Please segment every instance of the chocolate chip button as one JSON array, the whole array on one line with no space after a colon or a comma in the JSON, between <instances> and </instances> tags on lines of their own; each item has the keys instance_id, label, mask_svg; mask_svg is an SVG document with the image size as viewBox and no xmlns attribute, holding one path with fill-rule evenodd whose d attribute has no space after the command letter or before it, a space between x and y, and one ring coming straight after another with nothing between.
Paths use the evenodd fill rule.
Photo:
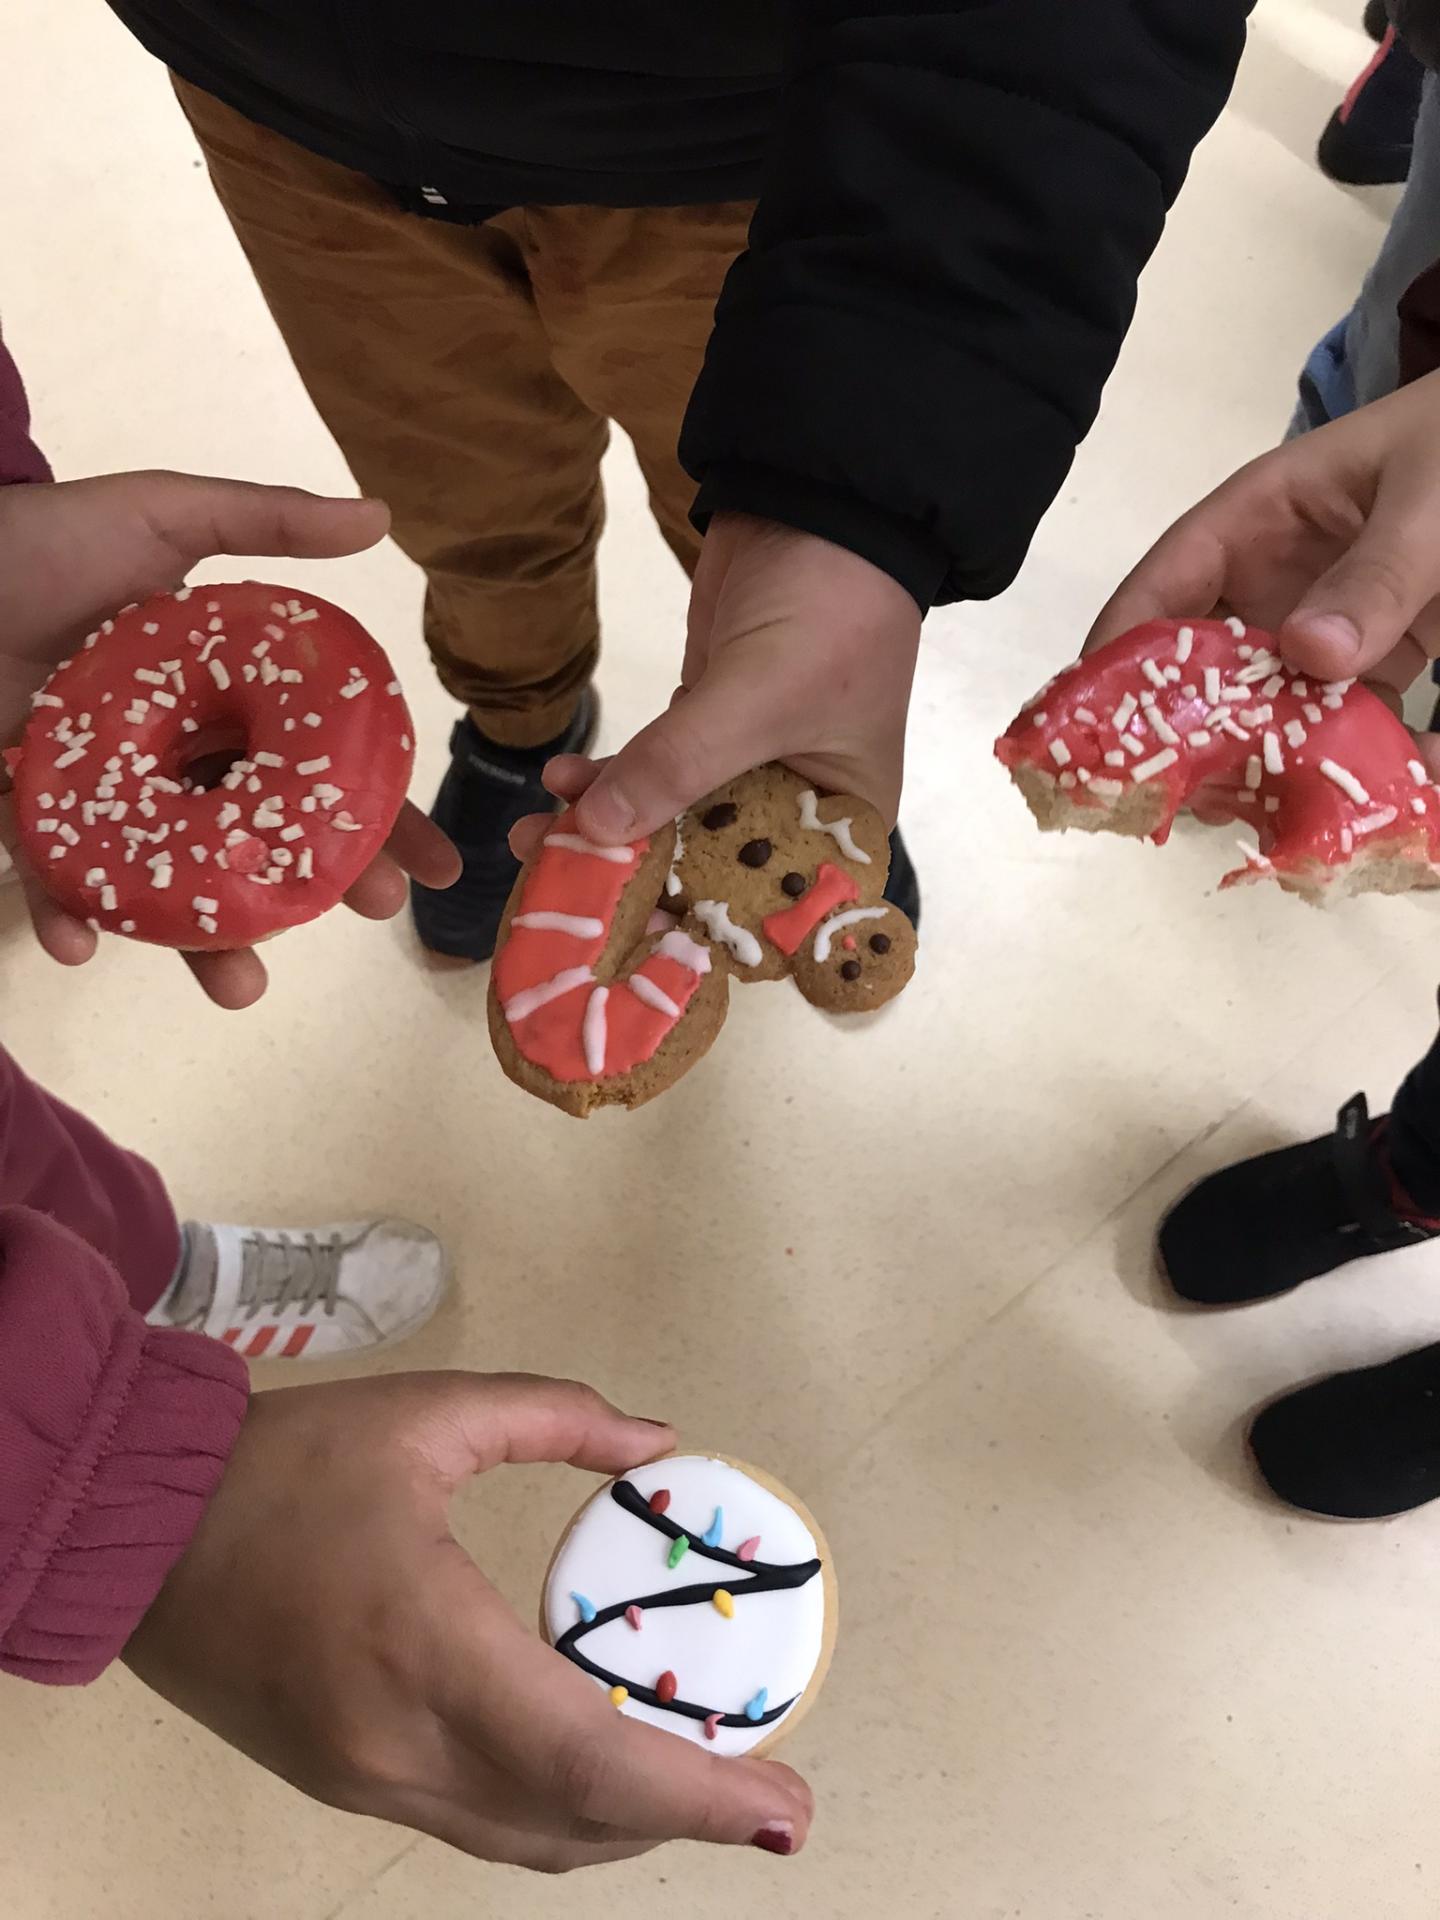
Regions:
<instances>
[{"instance_id":1,"label":"chocolate chip button","mask_svg":"<svg viewBox=\"0 0 1440 1920\"><path fill-rule=\"evenodd\" d=\"M851 959L844 962L840 968L841 978L847 981L854 981L860 977L862 970L860 962Z\"/></svg>"},{"instance_id":2,"label":"chocolate chip button","mask_svg":"<svg viewBox=\"0 0 1440 1920\"><path fill-rule=\"evenodd\" d=\"M701 824L708 830L718 830L733 824L738 816L737 805L727 802L714 805L703 815Z\"/></svg>"},{"instance_id":3,"label":"chocolate chip button","mask_svg":"<svg viewBox=\"0 0 1440 1920\"><path fill-rule=\"evenodd\" d=\"M806 883L804 877L800 873L792 871L784 875L781 884L782 891L789 897L797 897L805 891Z\"/></svg>"},{"instance_id":4,"label":"chocolate chip button","mask_svg":"<svg viewBox=\"0 0 1440 1920\"><path fill-rule=\"evenodd\" d=\"M766 838L757 838L746 843L739 851L738 858L746 866L755 869L763 867L772 855L772 843Z\"/></svg>"},{"instance_id":5,"label":"chocolate chip button","mask_svg":"<svg viewBox=\"0 0 1440 1920\"><path fill-rule=\"evenodd\" d=\"M891 945L890 937L881 933L871 935L869 942L871 950L877 954L883 954L889 952Z\"/></svg>"}]
</instances>

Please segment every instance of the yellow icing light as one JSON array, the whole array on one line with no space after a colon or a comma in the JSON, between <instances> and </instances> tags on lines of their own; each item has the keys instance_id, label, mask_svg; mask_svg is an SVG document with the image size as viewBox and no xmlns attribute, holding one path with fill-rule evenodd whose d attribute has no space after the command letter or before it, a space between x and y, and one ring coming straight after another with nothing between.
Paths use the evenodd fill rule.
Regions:
<instances>
[{"instance_id":1,"label":"yellow icing light","mask_svg":"<svg viewBox=\"0 0 1440 1920\"><path fill-rule=\"evenodd\" d=\"M718 1611L727 1619L732 1618L734 1611L734 1602L732 1594L727 1590L719 1588L713 1596L714 1604Z\"/></svg>"},{"instance_id":2,"label":"yellow icing light","mask_svg":"<svg viewBox=\"0 0 1440 1920\"><path fill-rule=\"evenodd\" d=\"M622 1685L616 1685L610 1689L610 1699L613 1705L617 1707L622 1706L629 1696L629 1689Z\"/></svg>"}]
</instances>

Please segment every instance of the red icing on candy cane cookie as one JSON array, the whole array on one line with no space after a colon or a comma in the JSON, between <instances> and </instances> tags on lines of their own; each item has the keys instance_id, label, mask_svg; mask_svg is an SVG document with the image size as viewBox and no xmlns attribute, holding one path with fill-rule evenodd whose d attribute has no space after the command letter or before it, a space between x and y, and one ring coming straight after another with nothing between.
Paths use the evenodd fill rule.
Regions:
<instances>
[{"instance_id":1,"label":"red icing on candy cane cookie","mask_svg":"<svg viewBox=\"0 0 1440 1920\"><path fill-rule=\"evenodd\" d=\"M125 609L97 630L34 698L34 712L13 762L15 810L27 859L46 890L69 911L104 931L177 948L221 950L245 945L316 917L338 902L386 841L403 800L413 760L412 724L384 653L352 617L314 595L248 582L187 589Z\"/></svg>"},{"instance_id":2,"label":"red icing on candy cane cookie","mask_svg":"<svg viewBox=\"0 0 1440 1920\"><path fill-rule=\"evenodd\" d=\"M1150 622L1066 668L1027 705L995 746L1042 828L1112 831L1165 842L1177 813L1188 807L1254 827L1259 843L1222 885L1272 878L1315 903L1361 891L1394 892L1440 884L1440 793L1416 757L1410 733L1369 689L1351 682L1319 683L1291 671L1276 654L1271 636L1235 621Z\"/></svg>"},{"instance_id":3,"label":"red icing on candy cane cookie","mask_svg":"<svg viewBox=\"0 0 1440 1920\"><path fill-rule=\"evenodd\" d=\"M664 916L662 928L651 930L653 908L671 861L675 829L624 847L597 847L576 833L568 815L558 820L525 870L507 911L491 975L490 1027L502 1065L521 1084L580 1117L604 1104L639 1105L659 1091L708 1046L725 1015L725 964Z\"/></svg>"}]
</instances>

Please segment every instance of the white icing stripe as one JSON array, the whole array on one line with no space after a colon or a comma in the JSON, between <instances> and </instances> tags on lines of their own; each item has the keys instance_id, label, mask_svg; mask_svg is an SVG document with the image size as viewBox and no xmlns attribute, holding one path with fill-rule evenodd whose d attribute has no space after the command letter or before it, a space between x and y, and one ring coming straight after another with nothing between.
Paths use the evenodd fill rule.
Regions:
<instances>
[{"instance_id":1,"label":"white icing stripe","mask_svg":"<svg viewBox=\"0 0 1440 1920\"><path fill-rule=\"evenodd\" d=\"M590 856L618 865L631 864L634 858L633 849L627 846L603 846L592 842L580 834L556 833L547 837L543 844Z\"/></svg>"},{"instance_id":2,"label":"white icing stripe","mask_svg":"<svg viewBox=\"0 0 1440 1920\"><path fill-rule=\"evenodd\" d=\"M665 891L668 896L673 897L681 892L682 886L679 876L678 869L683 850L683 815L675 820L675 840L671 866L665 881Z\"/></svg>"},{"instance_id":3,"label":"white icing stripe","mask_svg":"<svg viewBox=\"0 0 1440 1920\"><path fill-rule=\"evenodd\" d=\"M884 917L887 911L884 907L851 908L835 915L823 923L817 931L814 946L814 957L817 963L823 963L829 959L833 938L845 927L862 921Z\"/></svg>"},{"instance_id":4,"label":"white icing stripe","mask_svg":"<svg viewBox=\"0 0 1440 1920\"><path fill-rule=\"evenodd\" d=\"M655 953L673 960L701 976L710 973L712 963L709 951L682 931L677 929L667 933L657 944Z\"/></svg>"},{"instance_id":5,"label":"white icing stripe","mask_svg":"<svg viewBox=\"0 0 1440 1920\"><path fill-rule=\"evenodd\" d=\"M713 900L704 900L696 903L695 912L713 938L721 941L728 946L742 965L753 966L761 964L762 950L755 936L732 921L726 903Z\"/></svg>"},{"instance_id":6,"label":"white icing stripe","mask_svg":"<svg viewBox=\"0 0 1440 1920\"><path fill-rule=\"evenodd\" d=\"M673 1019L679 1019L682 1009L663 990L641 973L633 974L627 984L636 997L649 1007Z\"/></svg>"},{"instance_id":7,"label":"white icing stripe","mask_svg":"<svg viewBox=\"0 0 1440 1920\"><path fill-rule=\"evenodd\" d=\"M512 927L571 934L579 938L597 938L604 933L604 922L597 918L550 911L538 911L515 916Z\"/></svg>"},{"instance_id":8,"label":"white icing stripe","mask_svg":"<svg viewBox=\"0 0 1440 1920\"><path fill-rule=\"evenodd\" d=\"M814 791L807 789L798 796L801 824L805 829L822 832L833 838L844 856L861 864L871 864L871 856L857 845L851 832L854 816L848 816L832 822L823 822L817 815L817 797Z\"/></svg>"},{"instance_id":9,"label":"white icing stripe","mask_svg":"<svg viewBox=\"0 0 1440 1920\"><path fill-rule=\"evenodd\" d=\"M597 1078L603 1073L608 1035L606 1013L609 991L607 987L596 987L589 998L583 1020L582 1041L588 1072Z\"/></svg>"},{"instance_id":10,"label":"white icing stripe","mask_svg":"<svg viewBox=\"0 0 1440 1920\"><path fill-rule=\"evenodd\" d=\"M502 1004L502 1010L509 1024L517 1024L550 1002L593 980L593 972L587 967L578 967L561 972L550 980L523 990Z\"/></svg>"}]
</instances>

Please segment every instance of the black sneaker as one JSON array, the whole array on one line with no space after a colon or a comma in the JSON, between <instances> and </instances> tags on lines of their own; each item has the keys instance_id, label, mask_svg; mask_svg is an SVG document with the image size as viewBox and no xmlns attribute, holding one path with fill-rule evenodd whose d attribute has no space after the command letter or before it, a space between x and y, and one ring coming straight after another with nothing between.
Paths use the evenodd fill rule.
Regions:
<instances>
[{"instance_id":1,"label":"black sneaker","mask_svg":"<svg viewBox=\"0 0 1440 1920\"><path fill-rule=\"evenodd\" d=\"M1318 143L1317 158L1322 171L1332 180L1349 185L1397 184L1406 181L1410 166L1416 118L1419 111L1425 68L1394 32L1387 32L1372 63L1355 82L1342 105L1333 113Z\"/></svg>"},{"instance_id":2,"label":"black sneaker","mask_svg":"<svg viewBox=\"0 0 1440 1920\"><path fill-rule=\"evenodd\" d=\"M493 955L502 914L519 868L508 846L508 831L527 814L555 810L558 804L540 783L543 767L555 753L584 753L593 740L598 722L598 698L587 688L568 729L553 741L530 750L497 746L482 734L467 715L456 724L451 737L451 762L430 815L457 846L463 861L462 875L452 887L436 891L411 882L412 916L422 945L438 954L482 963Z\"/></svg>"},{"instance_id":3,"label":"black sneaker","mask_svg":"<svg viewBox=\"0 0 1440 1920\"><path fill-rule=\"evenodd\" d=\"M1335 1375L1285 1396L1264 1409L1253 1423L1249 1443L1264 1480L1280 1499L1305 1511L1341 1519L1387 1519L1440 1497L1440 1346L1433 1345L1379 1365Z\"/></svg>"},{"instance_id":4,"label":"black sneaker","mask_svg":"<svg viewBox=\"0 0 1440 1920\"><path fill-rule=\"evenodd\" d=\"M1371 1149L1372 1130L1363 1093L1355 1096L1340 1109L1335 1134L1261 1155L1215 1173L1190 1190L1163 1219L1158 1236L1159 1260L1177 1295L1203 1305L1232 1305L1278 1295L1348 1262L1431 1239L1435 1233L1401 1218L1393 1210L1384 1173Z\"/></svg>"},{"instance_id":5,"label":"black sneaker","mask_svg":"<svg viewBox=\"0 0 1440 1920\"><path fill-rule=\"evenodd\" d=\"M918 932L921 906L918 879L898 826L889 835L890 855L890 867L883 898L904 913Z\"/></svg>"}]
</instances>

